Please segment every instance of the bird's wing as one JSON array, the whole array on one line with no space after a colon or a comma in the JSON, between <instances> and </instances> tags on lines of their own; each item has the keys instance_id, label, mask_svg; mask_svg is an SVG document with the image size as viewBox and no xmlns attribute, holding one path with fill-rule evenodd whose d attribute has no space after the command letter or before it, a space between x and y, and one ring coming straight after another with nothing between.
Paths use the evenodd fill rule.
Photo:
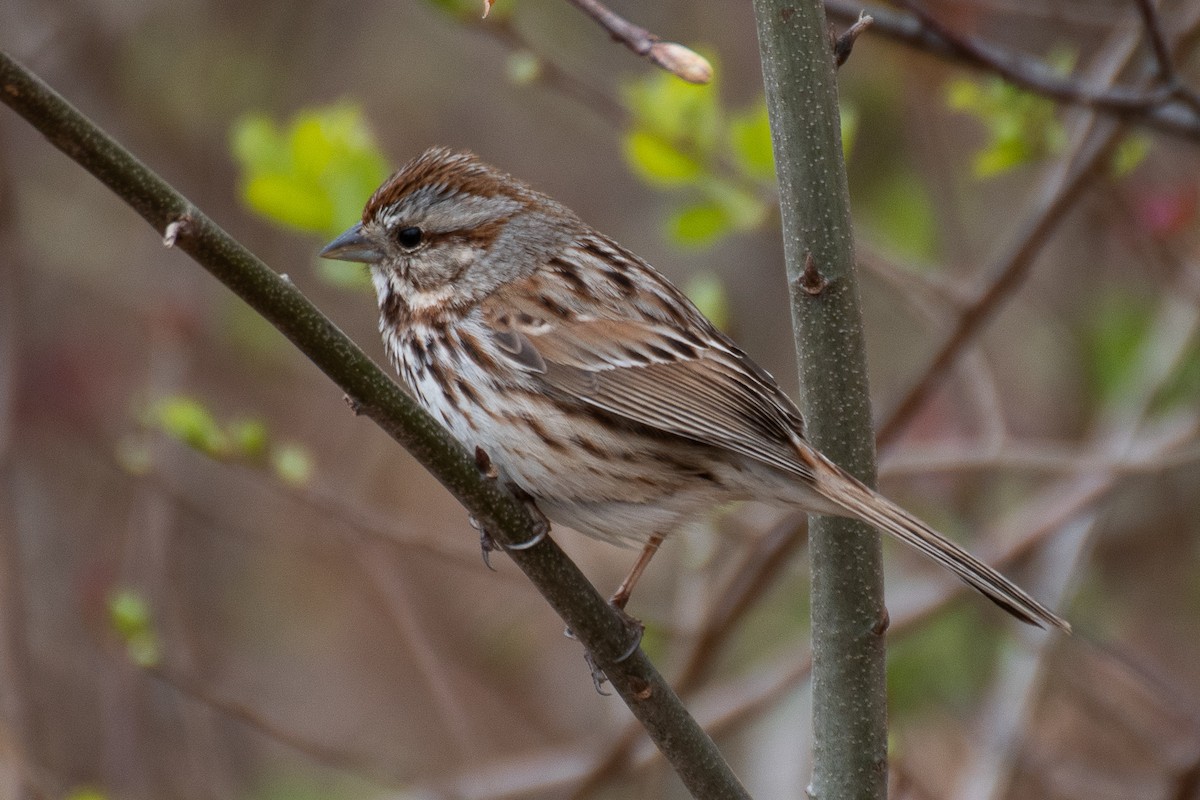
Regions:
<instances>
[{"instance_id":1,"label":"bird's wing","mask_svg":"<svg viewBox=\"0 0 1200 800\"><path fill-rule=\"evenodd\" d=\"M681 313L668 320L641 313L636 320L605 309L571 310L573 306L545 294L556 290L542 282L537 292L508 291L487 301L483 314L496 346L510 361L558 395L652 429L731 451L805 478L810 470L798 456L795 443L803 428L800 414L771 378L679 295Z\"/></svg>"}]
</instances>

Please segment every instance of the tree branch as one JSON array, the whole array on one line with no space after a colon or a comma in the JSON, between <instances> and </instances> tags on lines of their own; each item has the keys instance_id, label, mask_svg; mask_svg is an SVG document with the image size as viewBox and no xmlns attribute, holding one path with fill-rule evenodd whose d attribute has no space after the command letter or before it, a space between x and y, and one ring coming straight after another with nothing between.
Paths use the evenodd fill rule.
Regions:
<instances>
[{"instance_id":1,"label":"tree branch","mask_svg":"<svg viewBox=\"0 0 1200 800\"><path fill-rule=\"evenodd\" d=\"M874 481L873 437L865 361L865 346L856 280L847 182L842 154L835 68L820 0L755 0L754 4L780 193L783 236L801 381L801 408L806 414L809 438L826 455L864 481ZM880 536L869 526L849 520L815 516L811 520L814 768L810 794L818 798L883 798L886 794L887 768L883 633L886 628Z\"/></svg>"},{"instance_id":2,"label":"tree branch","mask_svg":"<svg viewBox=\"0 0 1200 800\"><path fill-rule=\"evenodd\" d=\"M954 32L927 13L915 8L909 13L873 6L866 7L851 0L823 0L829 17L850 24L863 12L874 18L871 31L945 59L992 73L1026 90L1064 103L1088 107L1120 119L1146 126L1176 137L1200 141L1200 110L1171 87L1132 88L1112 86L1092 87L1072 76L1064 76L1047 63L1033 56L1014 52L994 43Z\"/></svg>"},{"instance_id":3,"label":"tree branch","mask_svg":"<svg viewBox=\"0 0 1200 800\"><path fill-rule=\"evenodd\" d=\"M175 190L8 55L0 51L0 99L132 207L155 228L274 325L350 397L355 405L419 460L504 545L528 541L535 531L535 522L524 505L495 483L482 477L473 459L290 282L268 268ZM698 726L640 649L621 661L630 644L627 626L548 536L535 546L509 553L590 653L696 798L745 797L745 792L707 734Z\"/></svg>"},{"instance_id":4,"label":"tree branch","mask_svg":"<svg viewBox=\"0 0 1200 800\"><path fill-rule=\"evenodd\" d=\"M601 25L612 37L638 55L646 58L657 66L691 83L706 84L712 80L713 72L712 67L706 59L685 46L672 42L667 42L645 29L628 21L597 0L568 0L574 5Z\"/></svg>"}]
</instances>

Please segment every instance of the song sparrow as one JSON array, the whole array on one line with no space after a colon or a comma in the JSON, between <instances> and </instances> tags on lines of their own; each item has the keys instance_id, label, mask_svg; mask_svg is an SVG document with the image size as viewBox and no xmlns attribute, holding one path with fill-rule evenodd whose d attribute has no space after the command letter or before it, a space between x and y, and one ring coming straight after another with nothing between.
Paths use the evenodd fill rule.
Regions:
<instances>
[{"instance_id":1,"label":"song sparrow","mask_svg":"<svg viewBox=\"0 0 1200 800\"><path fill-rule=\"evenodd\" d=\"M467 153L434 147L411 161L385 182L367 202L361 221L322 250L323 257L368 263L381 310L380 328L387 351L412 395L471 452L485 452L500 479L521 490L549 519L601 539L645 544L641 558L612 601L622 608L635 581L665 535L695 513L729 501L755 499L813 512L858 518L918 549L1024 622L1069 630L1069 625L1003 576L833 464L806 441L800 412L771 378L702 315L686 297L646 262L590 227L564 206Z\"/></svg>"}]
</instances>

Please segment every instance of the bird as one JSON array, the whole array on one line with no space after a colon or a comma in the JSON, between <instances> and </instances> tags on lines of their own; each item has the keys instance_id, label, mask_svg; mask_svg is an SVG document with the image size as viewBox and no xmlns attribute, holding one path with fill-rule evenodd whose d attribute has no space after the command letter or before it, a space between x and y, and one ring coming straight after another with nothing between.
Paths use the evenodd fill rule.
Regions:
<instances>
[{"instance_id":1,"label":"bird","mask_svg":"<svg viewBox=\"0 0 1200 800\"><path fill-rule=\"evenodd\" d=\"M1069 623L991 567L836 465L807 441L802 414L773 378L702 314L686 296L649 263L590 226L562 204L466 151L436 146L421 153L389 177L366 202L361 219L321 251L322 257L367 264L379 304L379 328L386 352L410 395L501 480L550 521L603 540L643 546L638 560L609 602L623 611L635 584L664 539L689 519L731 501L757 500L784 508L858 519L920 551L1024 623L1071 632Z\"/></svg>"}]
</instances>

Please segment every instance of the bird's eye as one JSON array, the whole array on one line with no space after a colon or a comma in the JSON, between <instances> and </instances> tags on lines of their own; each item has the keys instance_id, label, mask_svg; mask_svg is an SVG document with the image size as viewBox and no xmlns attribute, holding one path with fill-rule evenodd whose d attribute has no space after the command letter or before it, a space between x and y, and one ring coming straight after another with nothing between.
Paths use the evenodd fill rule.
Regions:
<instances>
[{"instance_id":1,"label":"bird's eye","mask_svg":"<svg viewBox=\"0 0 1200 800\"><path fill-rule=\"evenodd\" d=\"M422 243L423 237L423 232L421 228L412 226L399 229L394 236L397 242L402 248L409 249L413 249L417 247Z\"/></svg>"}]
</instances>

